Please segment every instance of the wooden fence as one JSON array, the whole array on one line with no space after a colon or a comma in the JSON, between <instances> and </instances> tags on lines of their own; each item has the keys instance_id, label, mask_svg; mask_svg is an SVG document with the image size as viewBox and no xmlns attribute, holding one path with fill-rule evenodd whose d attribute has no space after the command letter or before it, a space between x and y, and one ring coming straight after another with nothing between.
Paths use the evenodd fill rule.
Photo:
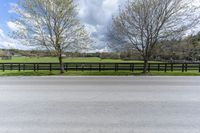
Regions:
<instances>
[{"instance_id":1,"label":"wooden fence","mask_svg":"<svg viewBox=\"0 0 200 133\"><path fill-rule=\"evenodd\" d=\"M107 70L115 71L119 71L123 70L130 71L142 71L144 68L144 63L64 63L64 67L65 71L109 71ZM51 71L56 70L60 70L60 68L59 63L0 63L0 70L5 71L7 70L12 71L12 70L23 71L30 70L35 71L46 70ZM186 72L191 70L200 72L200 63L149 63L148 66L148 71L165 71L163 72L172 71L177 71Z\"/></svg>"}]
</instances>

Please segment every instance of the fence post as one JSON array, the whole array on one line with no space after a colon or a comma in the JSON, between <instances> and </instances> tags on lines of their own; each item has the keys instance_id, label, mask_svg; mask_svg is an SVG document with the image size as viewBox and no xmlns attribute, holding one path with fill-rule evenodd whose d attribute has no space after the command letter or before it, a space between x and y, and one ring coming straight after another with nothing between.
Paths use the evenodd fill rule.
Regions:
<instances>
[{"instance_id":1,"label":"fence post","mask_svg":"<svg viewBox=\"0 0 200 133\"><path fill-rule=\"evenodd\" d=\"M148 63L148 72L150 72L151 67L151 63Z\"/></svg>"},{"instance_id":2,"label":"fence post","mask_svg":"<svg viewBox=\"0 0 200 133\"><path fill-rule=\"evenodd\" d=\"M39 71L39 64L37 62L37 71Z\"/></svg>"},{"instance_id":3,"label":"fence post","mask_svg":"<svg viewBox=\"0 0 200 133\"><path fill-rule=\"evenodd\" d=\"M158 64L158 73L160 70L160 64Z\"/></svg>"},{"instance_id":4,"label":"fence post","mask_svg":"<svg viewBox=\"0 0 200 133\"><path fill-rule=\"evenodd\" d=\"M185 64L182 64L182 72L184 72L185 68Z\"/></svg>"},{"instance_id":5,"label":"fence post","mask_svg":"<svg viewBox=\"0 0 200 133\"><path fill-rule=\"evenodd\" d=\"M6 65L2 64L3 72L5 71L5 66Z\"/></svg>"},{"instance_id":6,"label":"fence post","mask_svg":"<svg viewBox=\"0 0 200 133\"><path fill-rule=\"evenodd\" d=\"M185 67L185 72L189 71L188 70L188 64L186 62Z\"/></svg>"},{"instance_id":7,"label":"fence post","mask_svg":"<svg viewBox=\"0 0 200 133\"><path fill-rule=\"evenodd\" d=\"M165 63L165 72L167 72L167 63Z\"/></svg>"},{"instance_id":8,"label":"fence post","mask_svg":"<svg viewBox=\"0 0 200 133\"><path fill-rule=\"evenodd\" d=\"M78 65L76 63L76 71L78 71Z\"/></svg>"},{"instance_id":9,"label":"fence post","mask_svg":"<svg viewBox=\"0 0 200 133\"><path fill-rule=\"evenodd\" d=\"M64 65L67 67L65 67L66 69L66 73L68 70L68 64Z\"/></svg>"},{"instance_id":10,"label":"fence post","mask_svg":"<svg viewBox=\"0 0 200 133\"><path fill-rule=\"evenodd\" d=\"M18 70L21 71L21 66L22 65L18 64Z\"/></svg>"},{"instance_id":11,"label":"fence post","mask_svg":"<svg viewBox=\"0 0 200 133\"><path fill-rule=\"evenodd\" d=\"M82 66L82 71L84 71L85 64L80 65Z\"/></svg>"},{"instance_id":12,"label":"fence post","mask_svg":"<svg viewBox=\"0 0 200 133\"><path fill-rule=\"evenodd\" d=\"M172 62L171 65L171 72L173 72L174 71L173 66L174 66Z\"/></svg>"},{"instance_id":13,"label":"fence post","mask_svg":"<svg viewBox=\"0 0 200 133\"><path fill-rule=\"evenodd\" d=\"M49 70L52 71L52 63L50 63L49 66Z\"/></svg>"},{"instance_id":14,"label":"fence post","mask_svg":"<svg viewBox=\"0 0 200 133\"><path fill-rule=\"evenodd\" d=\"M118 65L119 64L115 63L115 72L119 71L118 70Z\"/></svg>"},{"instance_id":15,"label":"fence post","mask_svg":"<svg viewBox=\"0 0 200 133\"><path fill-rule=\"evenodd\" d=\"M34 62L33 66L34 64L33 68L34 66L34 73L36 70L36 64Z\"/></svg>"},{"instance_id":16,"label":"fence post","mask_svg":"<svg viewBox=\"0 0 200 133\"><path fill-rule=\"evenodd\" d=\"M200 63L199 65L199 73L200 71Z\"/></svg>"},{"instance_id":17,"label":"fence post","mask_svg":"<svg viewBox=\"0 0 200 133\"><path fill-rule=\"evenodd\" d=\"M25 64L23 64L23 69L25 72Z\"/></svg>"},{"instance_id":18,"label":"fence post","mask_svg":"<svg viewBox=\"0 0 200 133\"><path fill-rule=\"evenodd\" d=\"M101 63L99 63L99 70L101 73Z\"/></svg>"},{"instance_id":19,"label":"fence post","mask_svg":"<svg viewBox=\"0 0 200 133\"><path fill-rule=\"evenodd\" d=\"M134 63L130 65L133 67L131 68L133 73L135 69L135 64Z\"/></svg>"},{"instance_id":20,"label":"fence post","mask_svg":"<svg viewBox=\"0 0 200 133\"><path fill-rule=\"evenodd\" d=\"M90 71L92 71L92 64L90 64Z\"/></svg>"},{"instance_id":21,"label":"fence post","mask_svg":"<svg viewBox=\"0 0 200 133\"><path fill-rule=\"evenodd\" d=\"M11 62L10 67L11 72L13 69L13 64Z\"/></svg>"}]
</instances>

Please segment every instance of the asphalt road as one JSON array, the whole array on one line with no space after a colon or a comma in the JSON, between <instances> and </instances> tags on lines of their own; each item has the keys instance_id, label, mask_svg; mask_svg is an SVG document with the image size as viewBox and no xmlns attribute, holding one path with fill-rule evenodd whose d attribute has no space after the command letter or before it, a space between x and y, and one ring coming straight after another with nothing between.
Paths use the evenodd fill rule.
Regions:
<instances>
[{"instance_id":1,"label":"asphalt road","mask_svg":"<svg viewBox=\"0 0 200 133\"><path fill-rule=\"evenodd\" d=\"M200 77L9 77L2 77L0 80L0 133L200 133Z\"/></svg>"}]
</instances>

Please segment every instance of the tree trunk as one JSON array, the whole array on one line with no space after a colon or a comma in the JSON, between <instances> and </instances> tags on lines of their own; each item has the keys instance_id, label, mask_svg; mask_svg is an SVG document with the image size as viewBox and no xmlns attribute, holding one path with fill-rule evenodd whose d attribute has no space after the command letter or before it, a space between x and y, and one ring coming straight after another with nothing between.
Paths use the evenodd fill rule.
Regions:
<instances>
[{"instance_id":1,"label":"tree trunk","mask_svg":"<svg viewBox=\"0 0 200 133\"><path fill-rule=\"evenodd\" d=\"M64 72L64 66L62 58L62 55L60 55L59 58L60 69L60 73L63 74Z\"/></svg>"},{"instance_id":2,"label":"tree trunk","mask_svg":"<svg viewBox=\"0 0 200 133\"><path fill-rule=\"evenodd\" d=\"M148 70L148 59L146 58L144 58L144 66L143 73L146 74Z\"/></svg>"}]
</instances>

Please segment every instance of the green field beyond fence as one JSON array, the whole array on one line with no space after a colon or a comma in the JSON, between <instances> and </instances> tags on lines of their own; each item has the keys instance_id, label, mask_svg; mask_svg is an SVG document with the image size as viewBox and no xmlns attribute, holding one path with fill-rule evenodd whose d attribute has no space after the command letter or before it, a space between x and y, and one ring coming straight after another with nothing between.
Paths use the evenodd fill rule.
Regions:
<instances>
[{"instance_id":1,"label":"green field beyond fence","mask_svg":"<svg viewBox=\"0 0 200 133\"><path fill-rule=\"evenodd\" d=\"M48 62L54 63L58 63L58 58L54 57L38 57L40 58L34 57L13 57L12 60L0 60L0 63L14 62L17 63L15 62L22 63L20 62L27 63L50 63ZM63 58L63 61L66 62L118 62L116 63L123 62L128 62L141 63L144 61L126 61L119 59L102 59L97 57L85 58L79 58L75 57L77 58Z\"/></svg>"}]
</instances>

